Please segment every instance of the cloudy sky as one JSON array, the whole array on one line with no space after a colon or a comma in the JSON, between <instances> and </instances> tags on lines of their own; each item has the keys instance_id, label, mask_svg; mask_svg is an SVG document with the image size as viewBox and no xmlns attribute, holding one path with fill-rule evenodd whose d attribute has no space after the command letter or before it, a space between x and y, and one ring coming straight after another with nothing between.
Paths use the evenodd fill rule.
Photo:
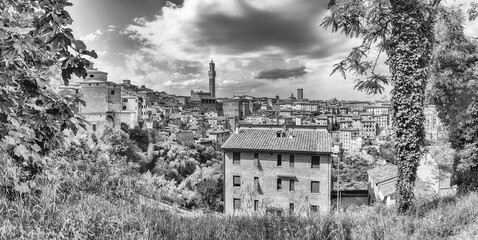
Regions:
<instances>
[{"instance_id":1,"label":"cloudy sky","mask_svg":"<svg viewBox=\"0 0 478 240\"><path fill-rule=\"evenodd\" d=\"M191 90L201 90L208 91L208 62L213 58L217 68L216 87L216 97L229 97L242 94L271 97L279 95L282 99L296 93L297 88L304 88L304 97L312 99L377 99L383 96L368 96L353 89L353 77L344 80L339 74L330 75L333 65L345 57L353 46L359 45L360 41L335 34L319 26L326 13L327 0L122 0L72 0L74 6L67 9L74 20L73 27L75 37L84 40L90 49L95 49L99 56L94 65L100 70L108 72L109 80L119 82L123 79L130 79L134 84L147 86L155 90L181 95L189 95ZM478 27L468 23L467 34L478 33ZM387 71L386 66L378 66L383 71ZM385 95L389 95L389 87Z\"/></svg>"}]
</instances>

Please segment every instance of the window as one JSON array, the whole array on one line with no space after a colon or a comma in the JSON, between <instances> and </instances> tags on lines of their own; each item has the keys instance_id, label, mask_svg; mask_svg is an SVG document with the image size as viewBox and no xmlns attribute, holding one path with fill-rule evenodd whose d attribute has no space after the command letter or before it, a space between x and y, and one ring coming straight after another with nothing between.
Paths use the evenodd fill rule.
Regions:
<instances>
[{"instance_id":1,"label":"window","mask_svg":"<svg viewBox=\"0 0 478 240\"><path fill-rule=\"evenodd\" d=\"M259 189L259 177L254 177L254 189L258 191Z\"/></svg>"},{"instance_id":2,"label":"window","mask_svg":"<svg viewBox=\"0 0 478 240\"><path fill-rule=\"evenodd\" d=\"M125 110L126 110L126 106L122 106L122 109Z\"/></svg>"},{"instance_id":3,"label":"window","mask_svg":"<svg viewBox=\"0 0 478 240\"><path fill-rule=\"evenodd\" d=\"M311 159L311 168L320 168L320 157L318 156L312 156Z\"/></svg>"},{"instance_id":4,"label":"window","mask_svg":"<svg viewBox=\"0 0 478 240\"><path fill-rule=\"evenodd\" d=\"M241 205L240 207L241 203L241 200L237 198L234 198L233 201L233 208L234 210L239 209L240 209Z\"/></svg>"},{"instance_id":5,"label":"window","mask_svg":"<svg viewBox=\"0 0 478 240\"><path fill-rule=\"evenodd\" d=\"M254 165L257 166L259 165L259 153L254 153Z\"/></svg>"},{"instance_id":6,"label":"window","mask_svg":"<svg viewBox=\"0 0 478 240\"><path fill-rule=\"evenodd\" d=\"M97 128L96 124L92 124L93 133L94 131L95 133Z\"/></svg>"},{"instance_id":7,"label":"window","mask_svg":"<svg viewBox=\"0 0 478 240\"><path fill-rule=\"evenodd\" d=\"M310 205L310 211L313 212L318 212L319 208L317 205Z\"/></svg>"},{"instance_id":8,"label":"window","mask_svg":"<svg viewBox=\"0 0 478 240\"><path fill-rule=\"evenodd\" d=\"M111 90L111 95L115 95L115 91L113 90Z\"/></svg>"},{"instance_id":9,"label":"window","mask_svg":"<svg viewBox=\"0 0 478 240\"><path fill-rule=\"evenodd\" d=\"M289 213L291 213L291 215L294 211L294 203L289 203Z\"/></svg>"},{"instance_id":10,"label":"window","mask_svg":"<svg viewBox=\"0 0 478 240\"><path fill-rule=\"evenodd\" d=\"M289 182L289 187L290 191L293 191L291 192L295 191L295 180L294 179L290 179Z\"/></svg>"},{"instance_id":11,"label":"window","mask_svg":"<svg viewBox=\"0 0 478 240\"><path fill-rule=\"evenodd\" d=\"M295 160L295 156L294 155L290 155L289 164L289 165L292 169L294 166Z\"/></svg>"},{"instance_id":12,"label":"window","mask_svg":"<svg viewBox=\"0 0 478 240\"><path fill-rule=\"evenodd\" d=\"M282 164L282 158L281 154L277 154L277 166L281 166Z\"/></svg>"},{"instance_id":13,"label":"window","mask_svg":"<svg viewBox=\"0 0 478 240\"><path fill-rule=\"evenodd\" d=\"M311 181L311 193L319 193L320 191L320 182L318 181Z\"/></svg>"},{"instance_id":14,"label":"window","mask_svg":"<svg viewBox=\"0 0 478 240\"><path fill-rule=\"evenodd\" d=\"M241 181L240 176L233 176L233 187L240 187L241 183Z\"/></svg>"},{"instance_id":15,"label":"window","mask_svg":"<svg viewBox=\"0 0 478 240\"><path fill-rule=\"evenodd\" d=\"M233 155L233 164L240 164L240 153L238 152L234 152Z\"/></svg>"},{"instance_id":16,"label":"window","mask_svg":"<svg viewBox=\"0 0 478 240\"><path fill-rule=\"evenodd\" d=\"M259 200L254 200L254 211L258 211L259 209Z\"/></svg>"},{"instance_id":17,"label":"window","mask_svg":"<svg viewBox=\"0 0 478 240\"><path fill-rule=\"evenodd\" d=\"M282 190L282 179L278 178L277 181L277 190L280 191Z\"/></svg>"}]
</instances>

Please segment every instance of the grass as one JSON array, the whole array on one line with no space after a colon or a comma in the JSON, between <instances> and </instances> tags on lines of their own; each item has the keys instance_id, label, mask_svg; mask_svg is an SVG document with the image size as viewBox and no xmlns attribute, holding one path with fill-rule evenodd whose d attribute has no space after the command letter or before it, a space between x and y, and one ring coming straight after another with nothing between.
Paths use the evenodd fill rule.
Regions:
<instances>
[{"instance_id":1,"label":"grass","mask_svg":"<svg viewBox=\"0 0 478 240\"><path fill-rule=\"evenodd\" d=\"M398 215L394 209L382 206L358 207L344 212L306 218L290 216L256 216L230 217L217 214L212 214L193 217L186 217L174 214L150 204L146 205L135 202L108 198L95 194L88 194L76 199L56 198L53 192L44 192L40 197L30 197L12 201L0 197L0 239L168 239L447 239L451 238L464 239L476 236L477 232L475 228L478 221L478 194L474 193L461 197L451 197L418 202L408 215Z\"/></svg>"}]
</instances>

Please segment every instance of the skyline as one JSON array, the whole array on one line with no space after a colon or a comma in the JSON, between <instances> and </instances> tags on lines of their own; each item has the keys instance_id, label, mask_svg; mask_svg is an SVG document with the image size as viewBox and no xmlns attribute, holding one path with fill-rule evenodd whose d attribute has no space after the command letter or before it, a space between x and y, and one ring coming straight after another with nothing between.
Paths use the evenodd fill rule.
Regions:
<instances>
[{"instance_id":1,"label":"skyline","mask_svg":"<svg viewBox=\"0 0 478 240\"><path fill-rule=\"evenodd\" d=\"M212 57L216 63L216 97L227 97L235 95L246 95L271 97L278 95L282 98L288 98L292 94L296 95L296 88L304 88L304 98L315 99L374 100L382 98L383 95L369 96L353 89L355 76L350 75L344 80L340 74L330 75L333 65L348 55L351 48L359 44L359 40L347 38L339 33L334 33L319 26L326 13L327 1L302 0L298 1L287 0L283 1L233 0L160 1L146 0L135 1L121 0L72 0L74 6L68 9L74 21L72 27L77 38L84 40L90 49L96 50L99 56L94 62L98 70L109 72L109 80L116 82L129 78L135 85L145 85L152 89L179 95L189 95L190 90L201 91L208 91L208 63ZM464 31L469 35L478 36L478 27L467 24ZM389 68L383 64L376 67L382 72L386 72ZM387 86L385 93L388 97L391 87ZM449 1L453 4L467 1Z\"/></svg>"}]
</instances>

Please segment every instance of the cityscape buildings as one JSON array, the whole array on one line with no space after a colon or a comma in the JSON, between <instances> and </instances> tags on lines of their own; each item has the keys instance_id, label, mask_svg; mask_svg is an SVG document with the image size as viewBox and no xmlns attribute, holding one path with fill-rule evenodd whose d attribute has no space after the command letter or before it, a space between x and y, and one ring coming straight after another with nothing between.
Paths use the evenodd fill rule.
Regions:
<instances>
[{"instance_id":1,"label":"cityscape buildings","mask_svg":"<svg viewBox=\"0 0 478 240\"><path fill-rule=\"evenodd\" d=\"M297 98L292 95L284 100L277 97L257 97L246 95L216 98L216 76L215 63L211 59L208 72L209 92L193 89L190 96L179 96L153 90L144 85L136 87L130 80L110 81L107 73L94 68L88 69L86 79L75 78L69 86L61 86L58 92L78 94L85 101L85 106L79 106L79 113L83 115L90 124L86 130L95 132L104 127L155 128L178 141L187 144L197 143L224 150L224 211L228 214L243 214L257 212L308 214L315 211L329 211L331 203L331 172L332 158L338 155L342 150L347 154L359 154L365 145L379 143L390 137L393 127L391 105L389 101L385 99L375 101L311 100L304 98L302 88L297 88ZM369 171L370 179L369 188L371 199L390 203L394 203L393 188L389 180L382 181L378 172L383 172L379 170ZM446 131L438 118L435 106L427 106L425 110L425 134L428 141L436 141L446 137Z\"/></svg>"}]
</instances>

